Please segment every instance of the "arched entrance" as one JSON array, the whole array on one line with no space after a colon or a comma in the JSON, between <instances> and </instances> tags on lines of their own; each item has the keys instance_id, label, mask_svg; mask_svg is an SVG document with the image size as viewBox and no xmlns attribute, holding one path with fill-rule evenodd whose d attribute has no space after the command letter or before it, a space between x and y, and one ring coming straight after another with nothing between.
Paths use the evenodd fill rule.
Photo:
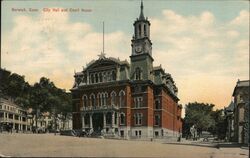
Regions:
<instances>
[{"instance_id":1,"label":"arched entrance","mask_svg":"<svg viewBox=\"0 0 250 158\"><path fill-rule=\"evenodd\" d=\"M93 119L93 130L96 132L100 132L103 128L103 114L101 113L94 113L92 117Z\"/></svg>"}]
</instances>

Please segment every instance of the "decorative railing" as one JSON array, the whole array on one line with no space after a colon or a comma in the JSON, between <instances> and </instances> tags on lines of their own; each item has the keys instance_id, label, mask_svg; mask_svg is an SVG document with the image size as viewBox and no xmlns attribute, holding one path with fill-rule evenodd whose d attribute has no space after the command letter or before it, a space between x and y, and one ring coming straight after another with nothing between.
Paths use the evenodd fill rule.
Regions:
<instances>
[{"instance_id":1,"label":"decorative railing","mask_svg":"<svg viewBox=\"0 0 250 158\"><path fill-rule=\"evenodd\" d=\"M81 111L92 111L107 110L119 110L119 107L115 105L108 105L104 106L91 106L83 107L82 106Z\"/></svg>"}]
</instances>

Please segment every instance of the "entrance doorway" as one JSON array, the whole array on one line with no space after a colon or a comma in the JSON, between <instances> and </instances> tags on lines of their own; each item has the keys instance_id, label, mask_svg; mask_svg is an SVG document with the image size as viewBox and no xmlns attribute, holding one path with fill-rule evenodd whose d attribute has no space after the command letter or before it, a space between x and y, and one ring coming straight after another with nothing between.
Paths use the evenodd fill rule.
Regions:
<instances>
[{"instance_id":1,"label":"entrance doorway","mask_svg":"<svg viewBox=\"0 0 250 158\"><path fill-rule=\"evenodd\" d=\"M94 113L92 117L93 121L93 130L96 132L101 132L101 131L103 128L103 114L101 113L95 113L95 115Z\"/></svg>"}]
</instances>

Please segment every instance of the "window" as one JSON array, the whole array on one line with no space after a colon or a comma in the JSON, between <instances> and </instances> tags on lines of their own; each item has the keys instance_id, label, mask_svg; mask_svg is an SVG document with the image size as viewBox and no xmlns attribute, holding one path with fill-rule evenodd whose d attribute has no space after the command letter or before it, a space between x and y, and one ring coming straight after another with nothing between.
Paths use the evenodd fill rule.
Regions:
<instances>
[{"instance_id":1,"label":"window","mask_svg":"<svg viewBox=\"0 0 250 158\"><path fill-rule=\"evenodd\" d=\"M116 72L114 71L112 71L112 80L115 81L116 79Z\"/></svg>"},{"instance_id":2,"label":"window","mask_svg":"<svg viewBox=\"0 0 250 158\"><path fill-rule=\"evenodd\" d=\"M110 81L111 79L111 75L109 71L107 74L107 81Z\"/></svg>"},{"instance_id":3,"label":"window","mask_svg":"<svg viewBox=\"0 0 250 158\"><path fill-rule=\"evenodd\" d=\"M138 108L139 107L143 107L143 98L141 97L135 97L134 99L135 107Z\"/></svg>"},{"instance_id":4,"label":"window","mask_svg":"<svg viewBox=\"0 0 250 158\"><path fill-rule=\"evenodd\" d=\"M144 36L146 36L146 25L144 23Z\"/></svg>"},{"instance_id":5,"label":"window","mask_svg":"<svg viewBox=\"0 0 250 158\"><path fill-rule=\"evenodd\" d=\"M159 126L160 124L160 115L155 115L155 121L154 119L155 123L154 122L155 126Z\"/></svg>"},{"instance_id":6,"label":"window","mask_svg":"<svg viewBox=\"0 0 250 158\"><path fill-rule=\"evenodd\" d=\"M160 101L161 100L157 99L155 101L155 109L160 109Z\"/></svg>"},{"instance_id":7,"label":"window","mask_svg":"<svg viewBox=\"0 0 250 158\"><path fill-rule=\"evenodd\" d=\"M103 78L102 73L99 73L99 82L103 82Z\"/></svg>"},{"instance_id":8,"label":"window","mask_svg":"<svg viewBox=\"0 0 250 158\"><path fill-rule=\"evenodd\" d=\"M103 74L103 82L106 82L107 80L107 75L105 71Z\"/></svg>"},{"instance_id":9,"label":"window","mask_svg":"<svg viewBox=\"0 0 250 158\"><path fill-rule=\"evenodd\" d=\"M87 96L85 94L83 97L83 107L87 107Z\"/></svg>"},{"instance_id":10,"label":"window","mask_svg":"<svg viewBox=\"0 0 250 158\"><path fill-rule=\"evenodd\" d=\"M158 137L159 136L159 132L157 131L155 131L155 137Z\"/></svg>"},{"instance_id":11,"label":"window","mask_svg":"<svg viewBox=\"0 0 250 158\"><path fill-rule=\"evenodd\" d=\"M125 115L126 114L122 113L120 115L120 124L123 125L125 124Z\"/></svg>"},{"instance_id":12,"label":"window","mask_svg":"<svg viewBox=\"0 0 250 158\"><path fill-rule=\"evenodd\" d=\"M91 106L95 106L95 95L93 94L91 94L90 98L91 102Z\"/></svg>"},{"instance_id":13,"label":"window","mask_svg":"<svg viewBox=\"0 0 250 158\"><path fill-rule=\"evenodd\" d=\"M119 93L119 101L120 107L124 107L125 105L125 93L122 89Z\"/></svg>"},{"instance_id":14,"label":"window","mask_svg":"<svg viewBox=\"0 0 250 158\"><path fill-rule=\"evenodd\" d=\"M142 123L142 113L136 113L135 116L135 125L141 125Z\"/></svg>"},{"instance_id":15,"label":"window","mask_svg":"<svg viewBox=\"0 0 250 158\"><path fill-rule=\"evenodd\" d=\"M103 92L101 95L101 105L104 105L105 95Z\"/></svg>"},{"instance_id":16,"label":"window","mask_svg":"<svg viewBox=\"0 0 250 158\"><path fill-rule=\"evenodd\" d=\"M116 105L116 93L113 91L112 90L111 97L111 105Z\"/></svg>"},{"instance_id":17,"label":"window","mask_svg":"<svg viewBox=\"0 0 250 158\"><path fill-rule=\"evenodd\" d=\"M95 75L91 74L91 83L94 83L94 76Z\"/></svg>"},{"instance_id":18,"label":"window","mask_svg":"<svg viewBox=\"0 0 250 158\"><path fill-rule=\"evenodd\" d=\"M124 137L124 131L122 129L120 132L120 136L123 137Z\"/></svg>"},{"instance_id":19,"label":"window","mask_svg":"<svg viewBox=\"0 0 250 158\"><path fill-rule=\"evenodd\" d=\"M135 131L135 135L138 136L138 131Z\"/></svg>"},{"instance_id":20,"label":"window","mask_svg":"<svg viewBox=\"0 0 250 158\"><path fill-rule=\"evenodd\" d=\"M139 136L143 135L142 134L141 130L139 130Z\"/></svg>"},{"instance_id":21,"label":"window","mask_svg":"<svg viewBox=\"0 0 250 158\"><path fill-rule=\"evenodd\" d=\"M139 31L139 38L141 35L141 25L140 23L138 27Z\"/></svg>"},{"instance_id":22,"label":"window","mask_svg":"<svg viewBox=\"0 0 250 158\"><path fill-rule=\"evenodd\" d=\"M96 75L95 73L95 83L98 83L98 78L99 78L97 73Z\"/></svg>"},{"instance_id":23,"label":"window","mask_svg":"<svg viewBox=\"0 0 250 158\"><path fill-rule=\"evenodd\" d=\"M141 72L140 68L137 67L135 71L135 79L137 80L141 80Z\"/></svg>"},{"instance_id":24,"label":"window","mask_svg":"<svg viewBox=\"0 0 250 158\"><path fill-rule=\"evenodd\" d=\"M107 105L108 93L106 92L104 93L102 93L101 96L102 96L101 101L101 105L107 106L105 105Z\"/></svg>"},{"instance_id":25,"label":"window","mask_svg":"<svg viewBox=\"0 0 250 158\"><path fill-rule=\"evenodd\" d=\"M98 97L97 95L98 99L98 105L101 106L102 106L102 97L101 93L98 93Z\"/></svg>"}]
</instances>

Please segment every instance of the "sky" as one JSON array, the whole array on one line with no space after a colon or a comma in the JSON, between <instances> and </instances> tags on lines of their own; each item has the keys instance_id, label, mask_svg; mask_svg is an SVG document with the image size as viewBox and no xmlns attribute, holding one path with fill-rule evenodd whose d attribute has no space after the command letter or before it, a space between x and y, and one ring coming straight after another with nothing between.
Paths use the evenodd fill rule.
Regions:
<instances>
[{"instance_id":1,"label":"sky","mask_svg":"<svg viewBox=\"0 0 250 158\"><path fill-rule=\"evenodd\" d=\"M97 59L102 50L102 22L105 21L105 52L107 57L114 57L130 61L131 49L131 41L133 34L133 22L139 17L140 9L140 0L85 0L81 1L65 0L21 1L7 0L2 2L1 33L1 51L2 67L13 72L23 75L30 84L37 82L43 76L48 77L56 86L68 90L72 88L74 71L80 71L92 60ZM152 54L154 59L154 66L162 66L166 72L171 74L179 90L178 95L180 99L179 103L184 104L195 101L215 104L218 109L228 106L232 98L232 93L238 79L243 80L249 80L249 1L228 1L202 0L184 1L144 0L144 15L148 17L151 24L150 37L153 44Z\"/></svg>"}]
</instances>

